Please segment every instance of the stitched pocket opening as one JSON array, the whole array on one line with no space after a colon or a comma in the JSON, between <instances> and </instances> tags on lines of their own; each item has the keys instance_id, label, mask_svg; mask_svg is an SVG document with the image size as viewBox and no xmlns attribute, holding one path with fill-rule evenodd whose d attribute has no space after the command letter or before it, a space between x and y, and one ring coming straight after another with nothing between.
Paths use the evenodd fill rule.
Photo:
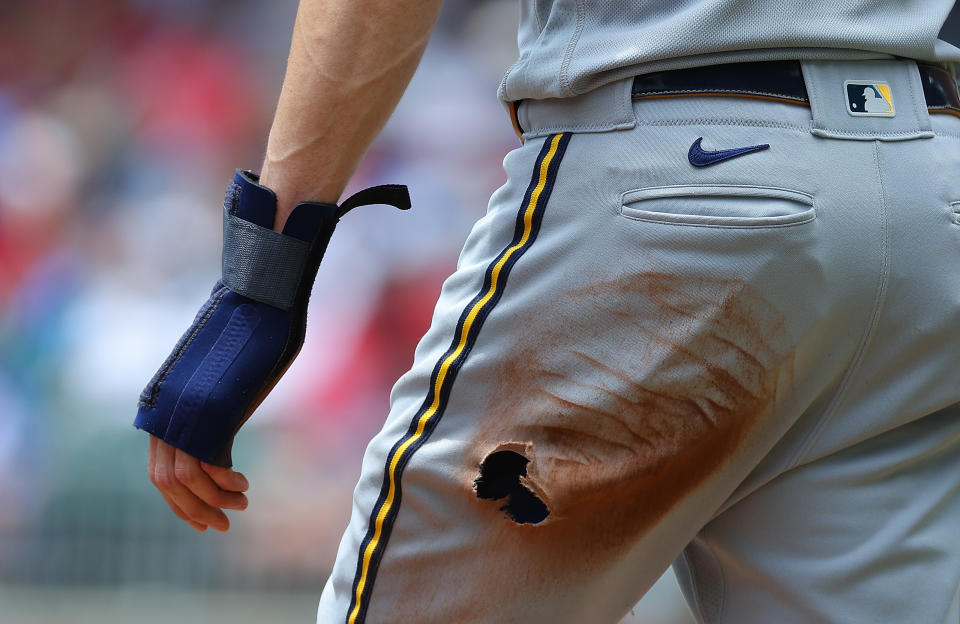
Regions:
<instances>
[{"instance_id":1,"label":"stitched pocket opening","mask_svg":"<svg viewBox=\"0 0 960 624\"><path fill-rule=\"evenodd\" d=\"M803 192L784 188L740 185L674 185L641 188L624 192L621 197L620 215L636 220L678 225L738 228L763 228L793 226L813 221L817 215L813 196Z\"/></svg>"}]
</instances>

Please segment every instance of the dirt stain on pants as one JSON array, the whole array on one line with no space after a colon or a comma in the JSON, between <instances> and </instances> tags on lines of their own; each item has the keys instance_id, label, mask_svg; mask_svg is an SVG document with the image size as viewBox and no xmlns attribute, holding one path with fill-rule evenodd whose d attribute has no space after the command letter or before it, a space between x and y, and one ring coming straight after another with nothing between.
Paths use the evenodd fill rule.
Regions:
<instances>
[{"instance_id":1,"label":"dirt stain on pants","mask_svg":"<svg viewBox=\"0 0 960 624\"><path fill-rule=\"evenodd\" d=\"M754 426L769 418L777 394L792 377L792 348L780 313L748 284L737 280L692 279L648 272L628 279L604 282L564 294L547 313L528 320L518 342L499 364L497 390L484 410L470 486L486 503L506 512L504 522L538 529L524 532L524 541L537 532L550 537L551 550L569 538L596 552L621 546L658 521L670 508L724 464ZM530 511L524 491L542 503L543 511ZM523 474L502 476L511 459Z\"/></svg>"}]
</instances>

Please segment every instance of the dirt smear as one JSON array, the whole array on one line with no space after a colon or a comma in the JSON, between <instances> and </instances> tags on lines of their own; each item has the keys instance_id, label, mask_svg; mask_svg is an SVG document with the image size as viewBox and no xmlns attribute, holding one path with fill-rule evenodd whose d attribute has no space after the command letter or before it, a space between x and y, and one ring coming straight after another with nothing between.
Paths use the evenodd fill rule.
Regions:
<instances>
[{"instance_id":1,"label":"dirt smear","mask_svg":"<svg viewBox=\"0 0 960 624\"><path fill-rule=\"evenodd\" d=\"M744 281L682 278L650 272L626 280L607 281L566 293L546 313L528 321L513 350L504 357L497 372L498 386L485 411L469 488L486 459L512 445L529 461L520 480L549 507L549 516L533 526L555 550L566 539L582 541L589 534L591 553L601 559L603 550L620 548L662 518L674 505L730 459L754 426L768 419L777 394L792 374L792 348L780 313ZM522 539L529 540L535 531L527 530Z\"/></svg>"}]
</instances>

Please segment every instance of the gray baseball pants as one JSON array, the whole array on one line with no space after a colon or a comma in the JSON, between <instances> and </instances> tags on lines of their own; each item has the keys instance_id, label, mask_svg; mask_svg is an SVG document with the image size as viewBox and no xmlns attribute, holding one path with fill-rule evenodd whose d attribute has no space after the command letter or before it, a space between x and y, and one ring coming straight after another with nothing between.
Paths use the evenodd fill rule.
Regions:
<instances>
[{"instance_id":1,"label":"gray baseball pants","mask_svg":"<svg viewBox=\"0 0 960 624\"><path fill-rule=\"evenodd\" d=\"M413 367L395 384L385 425L366 450L350 522L320 602L317 622L617 622L672 562L697 621L715 623L940 623L960 620L960 155L960 117L928 113L912 61L804 62L803 71L811 106L729 97L690 97L631 101L629 80L572 99L522 103L518 114L527 141L504 159L507 180L467 239L456 272L445 282L429 330L417 348ZM844 106L842 84L851 79L887 84L896 109L894 117L851 116ZM687 150L701 136L703 150L716 151L765 144L767 148L702 167L692 167Z\"/></svg>"}]
</instances>

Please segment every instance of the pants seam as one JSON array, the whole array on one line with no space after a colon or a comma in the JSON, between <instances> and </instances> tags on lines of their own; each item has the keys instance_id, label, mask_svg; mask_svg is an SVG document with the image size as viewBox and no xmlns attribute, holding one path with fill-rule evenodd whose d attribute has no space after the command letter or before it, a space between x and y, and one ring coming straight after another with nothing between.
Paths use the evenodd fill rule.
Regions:
<instances>
[{"instance_id":1,"label":"pants seam","mask_svg":"<svg viewBox=\"0 0 960 624\"><path fill-rule=\"evenodd\" d=\"M695 618L700 622L706 623L700 604L700 590L696 580L696 576L693 572L693 567L686 551L681 551L681 556L685 562L684 573L688 585L692 591L692 598L696 601L692 605L688 601L688 605L694 613Z\"/></svg>"},{"instance_id":2,"label":"pants seam","mask_svg":"<svg viewBox=\"0 0 960 624\"><path fill-rule=\"evenodd\" d=\"M805 459L819 440L827 426L837 412L850 387L876 332L887 289L889 272L891 228L880 164L879 140L874 140L874 154L875 166L880 189L880 205L883 230L881 268L877 292L867 328L836 393L829 403L824 414L814 429L807 437L784 470L793 469Z\"/></svg>"}]
</instances>

